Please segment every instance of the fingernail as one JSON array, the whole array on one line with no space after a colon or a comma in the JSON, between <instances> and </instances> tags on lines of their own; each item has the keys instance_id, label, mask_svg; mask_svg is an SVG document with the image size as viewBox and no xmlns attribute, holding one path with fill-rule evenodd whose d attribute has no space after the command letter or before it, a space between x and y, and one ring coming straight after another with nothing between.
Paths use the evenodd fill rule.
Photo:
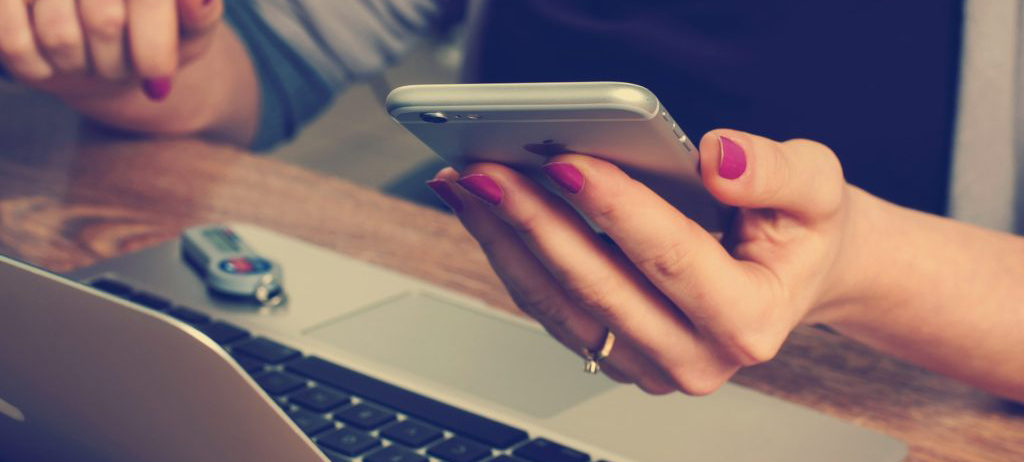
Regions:
<instances>
[{"instance_id":1,"label":"fingernail","mask_svg":"<svg viewBox=\"0 0 1024 462\"><path fill-rule=\"evenodd\" d=\"M579 193L583 188L585 180L582 174L576 167L569 163L561 162L555 162L544 165L542 168L546 175L566 191L573 194Z\"/></svg>"},{"instance_id":2,"label":"fingernail","mask_svg":"<svg viewBox=\"0 0 1024 462\"><path fill-rule=\"evenodd\" d=\"M471 193L485 201L493 205L499 205L503 198L503 192L500 186L489 177L481 174L473 174L462 178L457 181L461 186Z\"/></svg>"},{"instance_id":3,"label":"fingernail","mask_svg":"<svg viewBox=\"0 0 1024 462\"><path fill-rule=\"evenodd\" d=\"M461 212L463 208L463 205L460 199L451 188L447 181L437 179L429 181L426 183L443 202L450 208L457 213Z\"/></svg>"},{"instance_id":4,"label":"fingernail","mask_svg":"<svg viewBox=\"0 0 1024 462\"><path fill-rule=\"evenodd\" d=\"M148 98L154 101L161 101L167 98L172 89L172 79L168 77L166 78L145 79L143 82L143 89Z\"/></svg>"},{"instance_id":5,"label":"fingernail","mask_svg":"<svg viewBox=\"0 0 1024 462\"><path fill-rule=\"evenodd\" d=\"M742 147L734 141L726 137L719 136L721 151L719 170L719 174L722 178L733 180L742 176L746 169L747 165L746 155Z\"/></svg>"}]
</instances>

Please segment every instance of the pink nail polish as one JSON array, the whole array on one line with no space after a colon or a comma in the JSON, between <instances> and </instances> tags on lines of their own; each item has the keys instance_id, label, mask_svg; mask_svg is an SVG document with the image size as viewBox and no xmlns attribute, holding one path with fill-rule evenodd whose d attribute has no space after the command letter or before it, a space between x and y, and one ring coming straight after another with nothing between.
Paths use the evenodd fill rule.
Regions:
<instances>
[{"instance_id":1,"label":"pink nail polish","mask_svg":"<svg viewBox=\"0 0 1024 462\"><path fill-rule=\"evenodd\" d=\"M171 91L172 85L172 79L168 77L166 78L145 79L143 82L143 89L148 98L154 101L161 101L167 98Z\"/></svg>"},{"instance_id":2,"label":"pink nail polish","mask_svg":"<svg viewBox=\"0 0 1024 462\"><path fill-rule=\"evenodd\" d=\"M719 136L721 152L719 170L719 175L726 179L733 180L739 178L745 172L747 165L746 155L742 147L734 141L726 137Z\"/></svg>"},{"instance_id":3,"label":"pink nail polish","mask_svg":"<svg viewBox=\"0 0 1024 462\"><path fill-rule=\"evenodd\" d=\"M457 181L461 186L471 193L483 200L495 206L500 204L503 198L503 192L500 186L492 179L486 175L478 174L473 174L462 178Z\"/></svg>"},{"instance_id":4,"label":"pink nail polish","mask_svg":"<svg viewBox=\"0 0 1024 462\"><path fill-rule=\"evenodd\" d=\"M451 188L451 186L445 180L431 180L426 183L443 202L450 208L457 213L461 212L463 208L463 205L460 199Z\"/></svg>"},{"instance_id":5,"label":"pink nail polish","mask_svg":"<svg viewBox=\"0 0 1024 462\"><path fill-rule=\"evenodd\" d=\"M569 193L575 194L580 192L585 184L585 180L582 174L576 167L569 163L559 162L545 164L542 169L553 181Z\"/></svg>"}]
</instances>

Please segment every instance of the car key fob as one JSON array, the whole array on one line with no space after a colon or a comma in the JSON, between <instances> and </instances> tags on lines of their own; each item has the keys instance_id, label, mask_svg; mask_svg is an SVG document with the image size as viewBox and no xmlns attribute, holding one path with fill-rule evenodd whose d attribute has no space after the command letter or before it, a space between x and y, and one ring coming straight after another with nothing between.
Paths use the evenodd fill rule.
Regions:
<instances>
[{"instance_id":1,"label":"car key fob","mask_svg":"<svg viewBox=\"0 0 1024 462\"><path fill-rule=\"evenodd\" d=\"M204 225L190 228L184 231L181 237L182 252L185 258L201 276L209 290L215 293L232 297L249 299L265 307L280 305L284 299L282 270L278 264L258 254L250 247L231 229L222 225Z\"/></svg>"}]
</instances>

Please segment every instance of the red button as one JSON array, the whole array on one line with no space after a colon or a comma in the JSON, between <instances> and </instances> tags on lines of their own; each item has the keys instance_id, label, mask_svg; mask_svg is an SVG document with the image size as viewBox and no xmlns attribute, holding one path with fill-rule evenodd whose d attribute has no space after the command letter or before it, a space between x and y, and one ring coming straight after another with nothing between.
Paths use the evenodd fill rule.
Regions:
<instances>
[{"instance_id":1,"label":"red button","mask_svg":"<svg viewBox=\"0 0 1024 462\"><path fill-rule=\"evenodd\" d=\"M228 261L228 265L232 268L233 272L238 273L250 273L253 269L251 262L246 258L234 258L229 260Z\"/></svg>"}]
</instances>

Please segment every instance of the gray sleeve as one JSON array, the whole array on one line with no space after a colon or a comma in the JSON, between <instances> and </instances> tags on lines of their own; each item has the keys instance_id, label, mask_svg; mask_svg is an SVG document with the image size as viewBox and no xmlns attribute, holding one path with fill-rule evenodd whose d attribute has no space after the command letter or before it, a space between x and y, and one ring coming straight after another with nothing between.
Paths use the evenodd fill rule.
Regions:
<instances>
[{"instance_id":1,"label":"gray sleeve","mask_svg":"<svg viewBox=\"0 0 1024 462\"><path fill-rule=\"evenodd\" d=\"M341 90L348 82L379 72L391 64L425 34L430 32L443 13L442 2L434 0L248 0L275 33L312 65L331 87Z\"/></svg>"},{"instance_id":2,"label":"gray sleeve","mask_svg":"<svg viewBox=\"0 0 1024 462\"><path fill-rule=\"evenodd\" d=\"M226 3L228 19L246 46L260 79L262 96L260 131L254 143L255 149L267 149L292 136L307 122L320 113L330 102L333 96L354 81L381 71L391 64L414 45L420 37L433 31L457 6L457 0L230 0Z\"/></svg>"}]
</instances>

